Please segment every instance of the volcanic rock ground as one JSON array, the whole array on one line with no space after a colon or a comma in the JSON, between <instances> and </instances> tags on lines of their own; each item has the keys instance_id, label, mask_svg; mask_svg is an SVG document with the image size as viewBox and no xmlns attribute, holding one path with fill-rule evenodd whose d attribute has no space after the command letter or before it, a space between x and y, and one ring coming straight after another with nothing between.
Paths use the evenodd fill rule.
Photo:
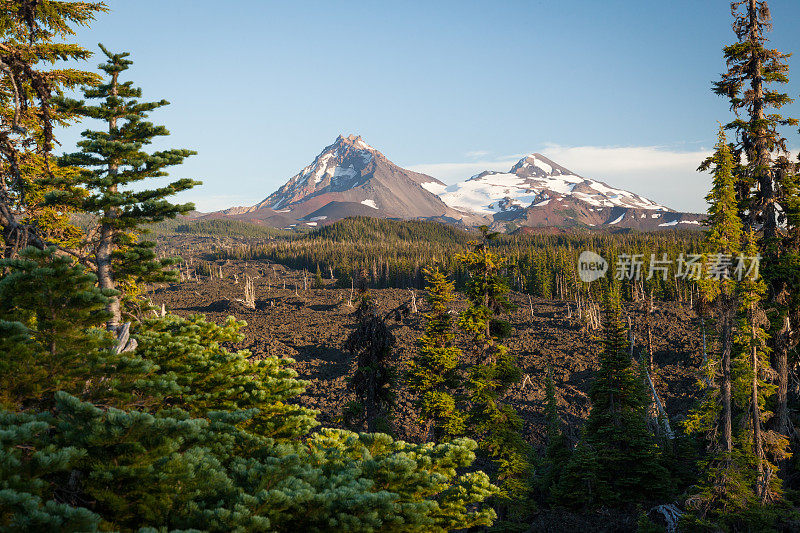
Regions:
<instances>
[{"instance_id":1,"label":"volcanic rock ground","mask_svg":"<svg viewBox=\"0 0 800 533\"><path fill-rule=\"evenodd\" d=\"M302 273L262 262L220 261L213 268L222 267L223 279L180 282L155 289L151 297L158 306L164 303L168 311L181 315L204 313L210 320L221 322L230 315L247 322L244 342L230 348L251 350L253 358L274 355L293 358L299 377L310 382L306 392L297 399L299 403L320 411L319 421L325 426L341 427L342 408L355 397L347 389L348 379L354 369L353 358L341 349L345 339L354 326L354 308L349 306L350 290L337 288L327 279L325 288L303 290ZM548 361L552 361L558 396L559 410L570 438L576 441L582 422L589 410L588 392L598 363L600 331L587 330L574 316L568 319L566 302L533 298L532 312L526 295L511 293L511 300L518 306L509 316L515 332L505 344L517 355L520 368L531 378L512 387L506 397L519 411L525 422L524 434L537 447L545 443L544 426L545 375ZM685 304L657 302L652 317L655 385L675 426L691 406L696 393L697 369L702 361L702 343L697 315ZM401 377L408 360L413 357L424 323L422 314L426 308L423 291L416 291L419 313L388 319L389 329L397 337L392 360ZM395 406L389 418L395 437L418 442L423 437L412 406L413 397L397 379ZM396 289L372 290L382 315L410 302L411 291ZM248 310L236 300L243 298L244 274L253 275L257 310ZM624 311L631 319L638 339L646 339L643 312L630 303ZM646 345L637 340L636 354L646 353ZM458 311L467 306L462 296L454 306ZM462 347L468 347L467 338L460 338Z\"/></svg>"}]
</instances>

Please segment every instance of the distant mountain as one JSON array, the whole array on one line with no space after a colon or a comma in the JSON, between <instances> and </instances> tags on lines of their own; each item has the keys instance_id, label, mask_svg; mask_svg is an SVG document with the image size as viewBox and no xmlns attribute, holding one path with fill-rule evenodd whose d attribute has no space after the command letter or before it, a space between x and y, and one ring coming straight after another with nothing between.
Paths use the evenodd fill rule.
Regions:
<instances>
[{"instance_id":1,"label":"distant mountain","mask_svg":"<svg viewBox=\"0 0 800 533\"><path fill-rule=\"evenodd\" d=\"M582 177L538 153L521 158L508 172L485 171L457 184L448 186L433 177L401 168L356 135L340 136L309 164L261 202L249 207L236 207L206 215L202 218L234 218L281 228L324 225L351 216L406 219L425 219L459 223L469 226L488 224L495 230L506 231L529 227L582 227L633 228L643 230L699 227L703 215L678 212L631 192L615 188L603 182Z\"/></svg>"},{"instance_id":2,"label":"distant mountain","mask_svg":"<svg viewBox=\"0 0 800 533\"><path fill-rule=\"evenodd\" d=\"M340 135L334 143L324 148L314 161L288 180L284 185L254 206L233 208L209 215L213 217L228 216L241 219L256 220L280 227L302 224L311 226L357 215L385 218L454 220L464 218L463 214L450 208L435 194L429 191L431 187L444 187L443 183L432 177L401 168L390 161L380 152L355 135L345 137Z\"/></svg>"},{"instance_id":3,"label":"distant mountain","mask_svg":"<svg viewBox=\"0 0 800 533\"><path fill-rule=\"evenodd\" d=\"M553 226L561 227L576 226L596 227L601 226L644 229L655 229L674 226L689 227L699 225L702 215L679 213L637 194L610 186L603 182L582 177L538 153L523 156L508 172L485 171L467 180L436 191L447 205L457 210L474 213L490 218L495 228L505 230L513 226L528 227Z\"/></svg>"}]
</instances>

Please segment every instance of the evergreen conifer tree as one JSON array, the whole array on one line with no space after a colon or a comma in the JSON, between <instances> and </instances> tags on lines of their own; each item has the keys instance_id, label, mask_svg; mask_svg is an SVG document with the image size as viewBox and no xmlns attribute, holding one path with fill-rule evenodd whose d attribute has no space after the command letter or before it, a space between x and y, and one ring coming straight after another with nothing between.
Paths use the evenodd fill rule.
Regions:
<instances>
[{"instance_id":1,"label":"evergreen conifer tree","mask_svg":"<svg viewBox=\"0 0 800 533\"><path fill-rule=\"evenodd\" d=\"M0 30L2 45L0 49L0 69L4 81L0 86L0 139L0 228L4 257L12 257L29 244L44 249L47 245L60 244L68 248L81 232L70 220L68 210L49 208L43 205L44 195L52 188L46 184L52 176L63 176L64 172L51 166L50 157L55 142L54 133L56 126L70 124L76 114L53 105L53 97L80 86L100 82L97 75L75 67L69 63L90 58L91 52L75 43L68 42L75 34L75 28L89 24L97 15L107 10L105 3L46 0L17 0L0 3Z\"/></svg>"},{"instance_id":2,"label":"evergreen conifer tree","mask_svg":"<svg viewBox=\"0 0 800 533\"><path fill-rule=\"evenodd\" d=\"M313 412L292 404L292 397L304 389L286 360L272 356L253 364L245 351L230 353L219 344L238 340L241 323L209 324L200 317L185 319L167 317L144 322L133 334L140 340L135 354L121 354L132 361L142 359L152 364L139 366L138 380L118 384L114 374L125 366L94 368L85 364L84 382L104 375L106 382L122 386L118 396L128 399L121 409L96 405L57 391L45 411L12 412L0 409L0 529L12 531L38 531L47 526L67 531L126 530L142 528L191 529L211 531L297 531L407 529L438 531L491 525L494 511L478 504L497 492L484 473L455 474L474 460L475 443L467 439L434 446L402 443L380 434L365 435L325 429L307 438L306 432L316 424ZM37 405L39 390L28 389L20 404ZM81 367L75 366L76 382ZM72 339L78 332L66 332Z\"/></svg>"},{"instance_id":3,"label":"evergreen conifer tree","mask_svg":"<svg viewBox=\"0 0 800 533\"><path fill-rule=\"evenodd\" d=\"M788 441L784 435L766 428L764 423L773 416L768 407L775 395L777 387L765 379L771 370L768 356L767 335L764 327L769 326L769 321L760 305L766 291L766 286L763 280L754 276L744 276L740 282L739 321L736 339L739 354L735 362L735 379L734 386L735 396L743 413L740 432L741 444L750 448L752 463L751 468L755 470L755 482L752 489L758 502L762 504L779 500L782 495L782 484L776 463L787 457ZM751 230L746 233L743 245L743 255L753 258L757 253L755 233Z\"/></svg>"},{"instance_id":4,"label":"evergreen conifer tree","mask_svg":"<svg viewBox=\"0 0 800 533\"><path fill-rule=\"evenodd\" d=\"M315 273L312 287L316 289L324 288L324 285L320 268L319 264L317 264L316 271Z\"/></svg>"},{"instance_id":5,"label":"evergreen conifer tree","mask_svg":"<svg viewBox=\"0 0 800 533\"><path fill-rule=\"evenodd\" d=\"M720 336L719 353L707 359L700 384L704 394L698 407L691 412L685 424L687 431L704 434L707 449L699 464L700 476L689 501L699 523L716 524L732 524L759 507L764 501L776 499L780 493L780 482L774 462L785 457L787 442L780 434L762 427L762 422L771 415L766 411L767 399L775 392L775 386L764 381L763 377L769 367L766 357L766 320L760 305L765 289L764 282L742 272L739 280L732 270L729 274L706 276L699 283L703 297L713 303ZM744 260L759 255L753 230L744 230L739 206L736 201L733 157L721 130L713 159L714 165L712 189L707 198L709 205L709 230L703 245L707 260L720 254ZM734 427L734 420L740 420L738 427Z\"/></svg>"},{"instance_id":6,"label":"evergreen conifer tree","mask_svg":"<svg viewBox=\"0 0 800 533\"><path fill-rule=\"evenodd\" d=\"M394 335L389 331L384 319L377 314L376 304L373 297L366 288L366 279L362 274L360 283L361 287L361 301L355 313L357 321L356 327L345 340L344 349L356 357L356 369L350 383L351 387L362 402L367 429L371 432L376 431L379 422L385 420L383 416L391 404L393 396L391 389L393 373L390 363L391 351L395 341Z\"/></svg>"},{"instance_id":7,"label":"evergreen conifer tree","mask_svg":"<svg viewBox=\"0 0 800 533\"><path fill-rule=\"evenodd\" d=\"M781 126L798 124L796 119L784 117L777 113L780 108L792 102L788 95L771 88L772 84L788 84L788 55L766 47L766 34L772 27L770 11L766 0L739 0L731 2L731 12L734 18L733 29L738 41L723 48L728 69L714 85L714 93L728 98L737 118L725 126L736 132L736 151L745 157L747 163L737 177L737 191L743 211L748 213L750 225L763 224L763 238L770 248L778 245L779 232L778 227L779 189L773 161L775 154L786 151L785 140L779 130ZM739 116L742 111L746 113L745 117Z\"/></svg>"},{"instance_id":8,"label":"evergreen conifer tree","mask_svg":"<svg viewBox=\"0 0 800 533\"><path fill-rule=\"evenodd\" d=\"M130 394L139 393L138 405L152 406L155 401L159 406L181 408L196 417L206 416L208 412L218 410L258 410L247 421L244 427L251 433L281 441L301 436L317 425L316 412L291 403L291 399L304 391L307 382L296 379L297 374L291 367L293 359L271 357L253 361L248 350L229 351L222 345L240 343L244 338L240 331L246 324L230 317L221 325L206 321L201 314L184 318L169 315L163 318L146 320L133 331L138 344L136 355L155 364L152 370L139 378Z\"/></svg>"},{"instance_id":9,"label":"evergreen conifer tree","mask_svg":"<svg viewBox=\"0 0 800 533\"><path fill-rule=\"evenodd\" d=\"M0 389L7 404L22 407L26 399L51 398L57 390L69 390L76 394L98 385L96 381L87 381L90 366L100 364L110 345L110 340L103 330L97 329L107 317L105 309L109 296L115 293L95 287L96 277L65 255L56 255L53 247L43 250L29 247L20 252L20 259L0 259L0 269L6 269L8 273L0 279L0 321L4 321L6 330L0 338L3 356L0 360Z\"/></svg>"},{"instance_id":10,"label":"evergreen conifer tree","mask_svg":"<svg viewBox=\"0 0 800 533\"><path fill-rule=\"evenodd\" d=\"M428 437L437 442L445 435L458 435L464 432L465 416L458 407L453 393L459 385L458 365L462 356L461 350L455 345L455 337L449 304L455 299L453 283L437 268L425 271L427 286L427 301L431 311L425 314L425 333L419 340L418 352L410 365L408 373L409 389L417 395L416 405L419 410L421 420L426 424Z\"/></svg>"},{"instance_id":11,"label":"evergreen conifer tree","mask_svg":"<svg viewBox=\"0 0 800 533\"><path fill-rule=\"evenodd\" d=\"M165 168L179 164L195 152L183 149L170 149L147 153L144 148L156 138L170 134L165 127L155 125L145 120L150 112L168 104L165 100L154 102L139 102L142 92L129 81L120 81L120 75L132 65L127 53L113 53L99 45L108 60L98 67L109 76L104 83L84 89L84 98L100 101L96 106L66 98L59 99L61 108L79 116L100 120L107 124L107 131L86 130L78 144L82 151L62 156L59 161L60 165L81 168L76 179L57 182L62 188L49 196L53 205L70 205L83 212L97 215L99 219L96 236L87 242L88 254L87 260L93 267L101 288L113 290L140 281L156 281L171 278L162 269L175 261L155 259L152 243L138 240L142 225L174 217L194 209L192 204L175 205L165 199L176 193L190 188L199 183L188 179L180 179L157 189L135 190L128 186L150 178L166 176ZM108 307L110 316L107 327L115 331L121 320L120 297L111 296Z\"/></svg>"},{"instance_id":12,"label":"evergreen conifer tree","mask_svg":"<svg viewBox=\"0 0 800 533\"><path fill-rule=\"evenodd\" d=\"M510 334L511 324L498 315L512 308L508 299L509 285L501 272L506 260L489 250L489 242L497 236L482 225L482 240L470 242L471 250L457 257L470 273L465 293L470 304L460 317L459 327L472 336L474 362L469 369L466 394L469 407L466 426L472 434L478 436L480 446L498 465L498 480L502 482L504 505L519 519L529 511L532 483L531 449L521 435L522 421L515 409L501 400L508 387L520 381L521 372L516 363L516 358L499 342Z\"/></svg>"},{"instance_id":13,"label":"evergreen conifer tree","mask_svg":"<svg viewBox=\"0 0 800 533\"><path fill-rule=\"evenodd\" d=\"M544 472L541 478L541 490L548 496L552 493L552 489L557 486L564 470L570 458L570 447L561 426L561 419L558 412L555 383L554 385L552 363L547 368L545 395L546 399L545 411L547 427L547 446L544 459Z\"/></svg>"},{"instance_id":14,"label":"evergreen conifer tree","mask_svg":"<svg viewBox=\"0 0 800 533\"><path fill-rule=\"evenodd\" d=\"M719 355L710 357L706 360L701 383L705 395L700 405L687 419L686 428L691 432L701 432L711 438L709 453L731 454L733 446L732 382L731 366L734 338L735 317L737 309L735 289L735 281L727 275L712 277L705 277L698 282L705 302L713 303L720 337ZM711 192L705 197L709 205L707 222L709 229L704 245L707 254L713 254L717 257L734 256L740 251L743 228L735 192L734 161L722 128L720 128L715 152L712 158L714 166ZM727 456L721 460L729 461Z\"/></svg>"},{"instance_id":15,"label":"evergreen conifer tree","mask_svg":"<svg viewBox=\"0 0 800 533\"><path fill-rule=\"evenodd\" d=\"M590 392L592 404L589 416L584 427L580 444L573 454L556 491L558 500L569 505L605 506L623 508L659 501L669 495L671 487L668 471L661 465L661 453L647 424L648 395L629 355L625 329L622 323L619 294L610 286L606 293L604 309L603 343L599 370Z\"/></svg>"},{"instance_id":16,"label":"evergreen conifer tree","mask_svg":"<svg viewBox=\"0 0 800 533\"><path fill-rule=\"evenodd\" d=\"M735 159L741 161L737 174L737 198L748 227L758 231L757 248L763 259L762 273L766 287L763 305L772 324L767 329L778 389L776 415L769 425L787 437L792 431L788 413L789 356L800 341L800 336L792 334L792 327L800 322L800 263L798 259L797 218L791 214L800 202L794 176L794 165L788 162L786 140L780 128L799 124L796 118L781 115L780 109L794 101L776 87L788 83L788 54L769 48L767 34L772 28L771 14L766 0L738 0L730 3L736 42L723 49L728 68L713 88L717 94L728 98L736 118L725 127L736 132Z\"/></svg>"}]
</instances>

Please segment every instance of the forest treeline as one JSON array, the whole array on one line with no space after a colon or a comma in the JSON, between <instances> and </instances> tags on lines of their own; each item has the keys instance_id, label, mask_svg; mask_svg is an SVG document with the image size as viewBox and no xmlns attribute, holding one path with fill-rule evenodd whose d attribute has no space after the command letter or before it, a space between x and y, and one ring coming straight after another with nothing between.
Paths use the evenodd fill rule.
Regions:
<instances>
[{"instance_id":1,"label":"forest treeline","mask_svg":"<svg viewBox=\"0 0 800 533\"><path fill-rule=\"evenodd\" d=\"M166 220L150 225L148 229L158 235L182 234L191 235L221 237L231 237L245 239L257 239L290 238L298 234L296 232L284 230L237 220L225 219L212 219L192 220L180 218Z\"/></svg>"},{"instance_id":2,"label":"forest treeline","mask_svg":"<svg viewBox=\"0 0 800 533\"><path fill-rule=\"evenodd\" d=\"M208 254L211 259L261 260L278 263L294 269L316 272L318 267L324 275L336 278L338 286L347 288L364 272L368 286L375 288L421 288L425 286L424 269L436 266L450 274L459 290L465 289L469 273L457 258L479 234L437 222L419 221L377 220L364 217L354 217L339 221L301 236L220 246ZM695 287L692 279L677 277L677 257L697 253L702 236L701 232L668 230L654 233L606 233L592 232L556 235L544 234L498 235L486 245L507 260L506 271L514 289L541 298L573 298L580 290L598 298L598 287L580 281L577 265L580 254L587 249L596 252L609 262L608 276L620 278L623 299L634 299L636 290L662 300L688 299ZM620 254L641 256L642 263L639 272L619 271L617 264ZM665 256L672 259L666 278L660 270L649 276L649 263L652 256L660 260Z\"/></svg>"}]
</instances>

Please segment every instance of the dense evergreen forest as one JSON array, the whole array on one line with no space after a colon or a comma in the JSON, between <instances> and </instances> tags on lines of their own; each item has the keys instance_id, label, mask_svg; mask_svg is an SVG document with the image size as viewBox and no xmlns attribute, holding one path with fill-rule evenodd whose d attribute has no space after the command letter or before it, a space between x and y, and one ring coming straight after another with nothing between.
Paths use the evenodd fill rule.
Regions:
<instances>
[{"instance_id":1,"label":"dense evergreen forest","mask_svg":"<svg viewBox=\"0 0 800 533\"><path fill-rule=\"evenodd\" d=\"M156 235L167 235L175 233L180 234L210 236L218 236L237 237L247 239L267 239L279 237L284 238L289 238L297 234L296 232L283 230L236 220L214 219L191 220L183 219L168 219L152 225L147 228Z\"/></svg>"},{"instance_id":2,"label":"dense evergreen forest","mask_svg":"<svg viewBox=\"0 0 800 533\"><path fill-rule=\"evenodd\" d=\"M480 234L475 231L461 230L438 222L379 220L354 216L299 236L229 245L213 250L208 257L217 259L264 260L311 272L320 271L336 279L340 287L350 287L360 275L372 288L424 288L424 269L437 265L454 279L459 290L463 290L469 278L468 268L457 258ZM542 234L498 235L486 244L506 261L506 273L514 289L538 297L574 298L578 292L593 292L596 297L600 288L580 282L575 266L582 251L593 250L609 260L613 271L619 254L640 255L644 262L641 279L626 275L621 278L623 295L628 299L634 299L640 294L668 300L689 299L696 288L689 278L675 278L677 264L672 264L666 277L659 271L649 278L649 256L677 258L681 252L687 255L699 251L700 232L673 230L654 233L627 233L617 234L593 232L554 235Z\"/></svg>"},{"instance_id":3,"label":"dense evergreen forest","mask_svg":"<svg viewBox=\"0 0 800 533\"><path fill-rule=\"evenodd\" d=\"M0 224L4 257L0 261L0 531L555 531L576 516L601 531L797 531L800 527L797 349L800 318L800 183L782 133L798 122L779 113L792 99L777 89L788 80L787 55L765 45L772 22L766 0L732 2L734 41L723 49L727 69L712 90L729 101L735 118L720 129L713 156L697 164L713 177L704 232L636 234L581 233L497 235L485 227L469 231L431 222L352 218L299 235L230 221L187 221L194 205L171 203L173 195L201 184L185 177L151 189L145 188L195 153L186 149L151 149L169 130L153 122L166 100L152 100L128 78L132 55L98 46L98 73L81 69L92 52L75 43L75 31L108 9L102 2L19 0L0 3L0 120ZM357 399L348 413L359 430L321 428L316 413L294 401L309 384L298 378L292 359L277 354L258 358L236 347L244 324L232 318L217 324L200 315L178 316L151 307L148 290L179 283L188 258L172 257L146 238L149 231L238 238L239 244L219 244L206 259L234 259L306 270L321 291L323 276L352 291L352 327L342 342L355 367L348 385ZM506 398L508 390L525 383L514 352L509 350L511 291L582 306L592 323L598 363L588 395L592 404L575 443L566 436L552 366L536 369L546 380L547 446L538 449L523 437L521 416ZM664 412L652 381L652 360L634 354L624 301L678 300L707 323L708 342L690 415L677 420ZM390 366L395 338L375 303L374 292L388 287L425 289L418 352L407 369ZM426 437L420 442L397 441L382 424L394 400L392 385L399 379L411 389ZM580 276L587 249L608 260L608 274L590 283ZM77 144L56 155L58 126L82 122L86 128ZM251 279L242 279L245 305L255 310Z\"/></svg>"}]
</instances>

